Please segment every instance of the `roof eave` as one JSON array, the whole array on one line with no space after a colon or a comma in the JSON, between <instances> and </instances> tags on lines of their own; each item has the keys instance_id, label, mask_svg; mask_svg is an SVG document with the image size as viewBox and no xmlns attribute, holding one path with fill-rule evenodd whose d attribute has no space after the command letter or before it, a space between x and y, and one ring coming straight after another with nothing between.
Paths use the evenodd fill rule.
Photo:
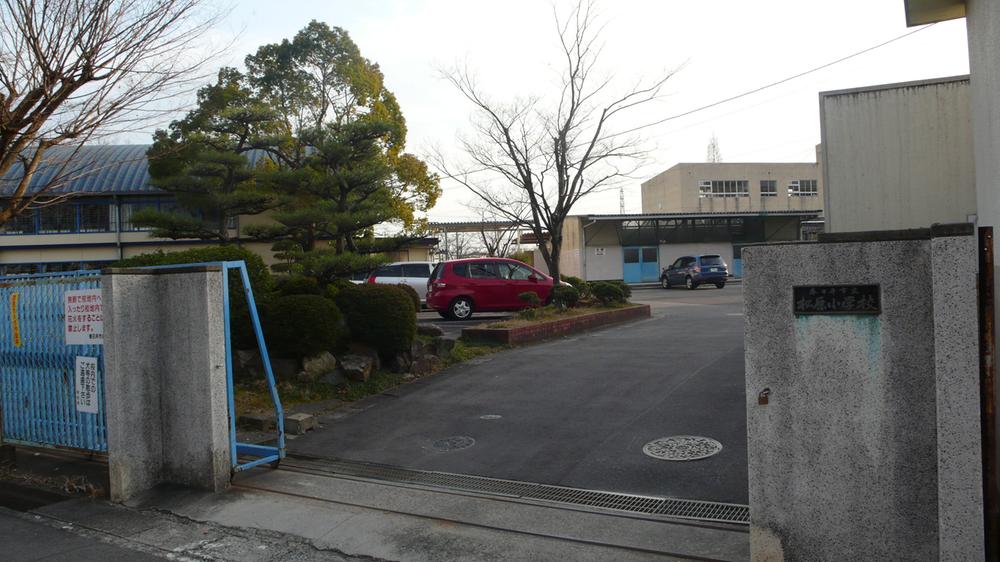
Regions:
<instances>
[{"instance_id":1,"label":"roof eave","mask_svg":"<svg viewBox=\"0 0 1000 562\"><path fill-rule=\"evenodd\" d=\"M966 0L904 0L907 26L911 27L960 18L966 16Z\"/></svg>"}]
</instances>

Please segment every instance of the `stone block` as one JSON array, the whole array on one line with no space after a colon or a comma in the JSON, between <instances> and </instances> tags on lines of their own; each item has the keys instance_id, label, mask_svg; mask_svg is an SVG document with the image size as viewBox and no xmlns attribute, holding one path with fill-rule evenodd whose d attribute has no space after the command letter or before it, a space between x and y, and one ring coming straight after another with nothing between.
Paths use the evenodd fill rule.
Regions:
<instances>
[{"instance_id":1,"label":"stone block","mask_svg":"<svg viewBox=\"0 0 1000 562\"><path fill-rule=\"evenodd\" d=\"M441 358L448 357L455 346L457 339L455 338L444 336L439 336L434 338L433 343L433 354Z\"/></svg>"},{"instance_id":2,"label":"stone block","mask_svg":"<svg viewBox=\"0 0 1000 562\"><path fill-rule=\"evenodd\" d=\"M417 324L417 334L426 336L435 337L444 335L444 331L438 326L434 324Z\"/></svg>"},{"instance_id":3,"label":"stone block","mask_svg":"<svg viewBox=\"0 0 1000 562\"><path fill-rule=\"evenodd\" d=\"M337 361L335 357L328 352L324 351L317 355L303 360L303 370L300 374L300 378L311 382L319 380L331 373L336 371L337 367Z\"/></svg>"},{"instance_id":4,"label":"stone block","mask_svg":"<svg viewBox=\"0 0 1000 562\"><path fill-rule=\"evenodd\" d=\"M341 357L339 362L341 371L347 378L354 381L363 382L367 381L375 368L375 364L372 357L364 355L359 355L349 354Z\"/></svg>"},{"instance_id":5,"label":"stone block","mask_svg":"<svg viewBox=\"0 0 1000 562\"><path fill-rule=\"evenodd\" d=\"M272 373L277 381L287 381L291 380L297 376L301 369L299 360L293 359L272 358L271 363Z\"/></svg>"},{"instance_id":6,"label":"stone block","mask_svg":"<svg viewBox=\"0 0 1000 562\"><path fill-rule=\"evenodd\" d=\"M412 357L410 353L402 352L395 355L390 365L391 370L396 373L404 373L409 371L412 365Z\"/></svg>"},{"instance_id":7,"label":"stone block","mask_svg":"<svg viewBox=\"0 0 1000 562\"><path fill-rule=\"evenodd\" d=\"M286 434L300 435L304 434L308 431L315 429L316 425L316 419L313 415L305 413L296 413L285 416L284 421L284 426Z\"/></svg>"}]
</instances>

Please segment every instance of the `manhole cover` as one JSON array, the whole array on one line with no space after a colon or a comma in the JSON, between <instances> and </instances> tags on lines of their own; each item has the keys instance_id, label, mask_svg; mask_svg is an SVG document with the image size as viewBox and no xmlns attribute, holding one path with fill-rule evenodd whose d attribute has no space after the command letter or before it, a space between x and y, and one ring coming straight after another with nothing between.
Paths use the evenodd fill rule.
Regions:
<instances>
[{"instance_id":1,"label":"manhole cover","mask_svg":"<svg viewBox=\"0 0 1000 562\"><path fill-rule=\"evenodd\" d=\"M495 420L500 419L503 417L501 415L491 414L486 414L488 415L483 415L479 417L479 419L486 420Z\"/></svg>"},{"instance_id":2,"label":"manhole cover","mask_svg":"<svg viewBox=\"0 0 1000 562\"><path fill-rule=\"evenodd\" d=\"M646 444L643 448L643 452L648 456L662 460L679 461L688 461L706 458L719 453L723 447L721 443L710 438L695 436L673 436L656 439Z\"/></svg>"},{"instance_id":3,"label":"manhole cover","mask_svg":"<svg viewBox=\"0 0 1000 562\"><path fill-rule=\"evenodd\" d=\"M462 449L470 447L475 444L475 439L469 436L452 436L433 442L433 448L442 451L449 451Z\"/></svg>"}]
</instances>

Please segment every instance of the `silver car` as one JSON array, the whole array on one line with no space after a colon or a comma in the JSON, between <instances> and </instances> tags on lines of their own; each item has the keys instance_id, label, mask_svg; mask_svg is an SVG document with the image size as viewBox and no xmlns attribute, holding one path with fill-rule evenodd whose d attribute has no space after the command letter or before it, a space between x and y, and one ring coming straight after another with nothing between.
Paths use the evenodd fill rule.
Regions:
<instances>
[{"instance_id":1,"label":"silver car","mask_svg":"<svg viewBox=\"0 0 1000 562\"><path fill-rule=\"evenodd\" d=\"M422 304L426 304L427 283L434 266L433 262L412 261L410 262L397 262L382 266L370 274L367 280L369 283L392 284L406 284L413 288L419 296Z\"/></svg>"}]
</instances>

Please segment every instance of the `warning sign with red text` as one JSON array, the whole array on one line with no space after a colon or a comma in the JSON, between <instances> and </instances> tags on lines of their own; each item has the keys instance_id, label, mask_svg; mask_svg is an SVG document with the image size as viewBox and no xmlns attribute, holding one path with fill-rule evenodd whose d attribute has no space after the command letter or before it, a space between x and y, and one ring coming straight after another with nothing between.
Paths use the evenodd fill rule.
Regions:
<instances>
[{"instance_id":1,"label":"warning sign with red text","mask_svg":"<svg viewBox=\"0 0 1000 562\"><path fill-rule=\"evenodd\" d=\"M70 345L103 345L103 317L101 289L86 289L67 291L64 296L65 330L65 344Z\"/></svg>"}]
</instances>

